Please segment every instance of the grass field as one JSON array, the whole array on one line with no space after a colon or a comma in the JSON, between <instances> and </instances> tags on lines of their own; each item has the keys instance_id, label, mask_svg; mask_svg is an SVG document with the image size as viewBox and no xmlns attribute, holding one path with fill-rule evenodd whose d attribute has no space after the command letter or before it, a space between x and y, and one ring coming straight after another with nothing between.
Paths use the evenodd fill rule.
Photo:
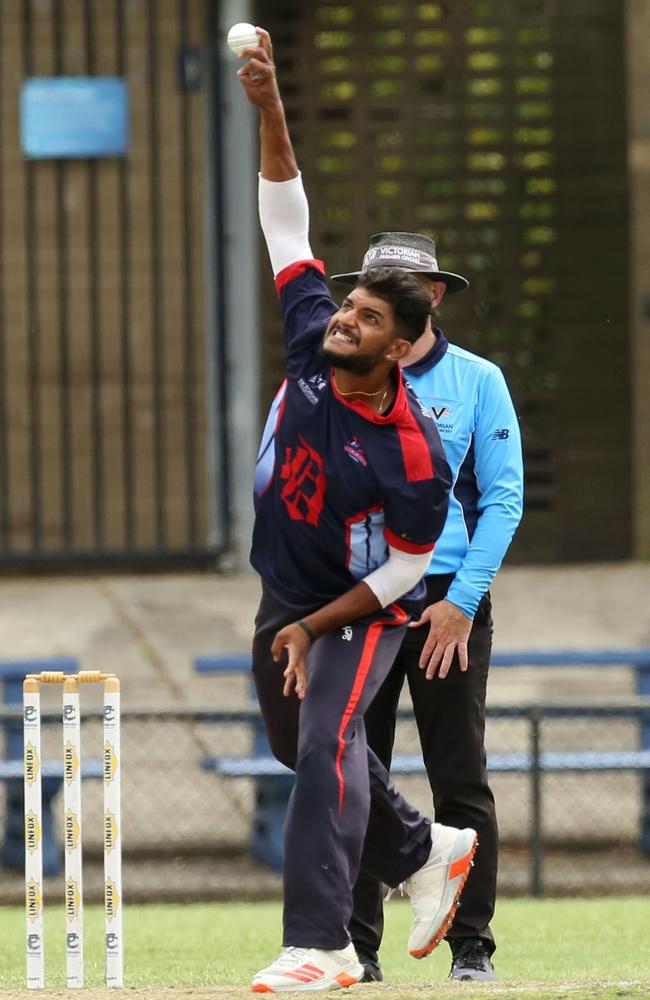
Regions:
<instances>
[{"instance_id":1,"label":"grass field","mask_svg":"<svg viewBox=\"0 0 650 1000\"><path fill-rule=\"evenodd\" d=\"M503 900L499 905L493 926L500 945L495 959L500 982L493 984L448 983L449 952L445 943L425 961L410 960L404 949L410 921L410 908L404 900L392 901L386 909L386 934L381 958L387 983L353 988L360 1000L456 997L471 1000L480 997L506 997L510 1000L619 1000L650 997L650 899L638 897L576 900ZM126 986L152 1000L174 990L174 996L242 997L248 995L247 983L253 973L276 956L280 939L280 907L278 903L135 906L125 909ZM24 912L18 907L0 908L0 992L3 1000L24 992ZM101 990L103 915L97 907L86 908L86 975L91 997L115 997L115 991ZM64 992L63 908L52 905L46 915L47 979L51 997Z\"/></svg>"}]
</instances>

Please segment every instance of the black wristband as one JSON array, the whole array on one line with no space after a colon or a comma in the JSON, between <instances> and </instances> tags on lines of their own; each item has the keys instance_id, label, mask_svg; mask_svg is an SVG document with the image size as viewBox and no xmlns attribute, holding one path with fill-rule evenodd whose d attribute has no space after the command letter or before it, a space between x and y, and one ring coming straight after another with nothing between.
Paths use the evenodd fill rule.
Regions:
<instances>
[{"instance_id":1,"label":"black wristband","mask_svg":"<svg viewBox=\"0 0 650 1000\"><path fill-rule=\"evenodd\" d=\"M309 638L311 642L315 641L316 637L310 626L302 619L295 623L300 626Z\"/></svg>"}]
</instances>

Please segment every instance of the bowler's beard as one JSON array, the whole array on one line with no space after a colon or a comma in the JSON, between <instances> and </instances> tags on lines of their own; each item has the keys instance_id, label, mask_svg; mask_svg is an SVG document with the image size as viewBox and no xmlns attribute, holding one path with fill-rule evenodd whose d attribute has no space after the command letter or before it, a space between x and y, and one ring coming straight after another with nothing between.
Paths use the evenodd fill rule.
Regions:
<instances>
[{"instance_id":1,"label":"bowler's beard","mask_svg":"<svg viewBox=\"0 0 650 1000\"><path fill-rule=\"evenodd\" d=\"M381 356L380 354L375 357L364 355L355 354L342 356L322 346L320 347L320 357L329 365L335 368L353 373L359 375L367 375L375 368Z\"/></svg>"}]
</instances>

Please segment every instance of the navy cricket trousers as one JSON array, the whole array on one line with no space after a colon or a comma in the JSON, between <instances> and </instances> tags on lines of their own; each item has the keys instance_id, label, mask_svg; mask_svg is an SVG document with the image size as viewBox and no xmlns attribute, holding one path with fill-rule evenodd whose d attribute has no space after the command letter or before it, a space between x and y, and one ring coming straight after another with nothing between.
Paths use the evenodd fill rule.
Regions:
<instances>
[{"instance_id":1,"label":"navy cricket trousers","mask_svg":"<svg viewBox=\"0 0 650 1000\"><path fill-rule=\"evenodd\" d=\"M388 673L404 636L406 616L398 609L381 611L316 639L308 655L308 690L302 703L293 692L289 698L282 696L284 664L274 662L269 649L278 630L307 613L283 603L264 586L253 640L253 672L263 718L273 755L297 773L289 803L284 832L284 946L344 949L350 940L348 927L352 912L352 888L361 868L390 886L398 885L425 864L431 849L430 821L409 805L391 784L387 770L367 746L363 715Z\"/></svg>"}]
</instances>

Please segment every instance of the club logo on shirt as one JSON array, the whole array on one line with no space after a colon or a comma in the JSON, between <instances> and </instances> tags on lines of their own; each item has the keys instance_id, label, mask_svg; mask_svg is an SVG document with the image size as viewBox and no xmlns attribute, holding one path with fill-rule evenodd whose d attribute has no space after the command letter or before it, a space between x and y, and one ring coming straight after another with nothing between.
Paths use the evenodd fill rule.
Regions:
<instances>
[{"instance_id":1,"label":"club logo on shirt","mask_svg":"<svg viewBox=\"0 0 650 1000\"><path fill-rule=\"evenodd\" d=\"M292 520L303 521L317 527L323 507L326 484L323 460L301 435L299 435L299 444L295 449L285 448L285 459L280 472L280 477L285 483L280 495L286 506Z\"/></svg>"},{"instance_id":2,"label":"club logo on shirt","mask_svg":"<svg viewBox=\"0 0 650 1000\"><path fill-rule=\"evenodd\" d=\"M368 462L358 439L355 435L344 447L344 451L356 462L364 466L368 466Z\"/></svg>"},{"instance_id":3,"label":"club logo on shirt","mask_svg":"<svg viewBox=\"0 0 650 1000\"><path fill-rule=\"evenodd\" d=\"M353 629L349 626L344 626L342 629L342 639L348 642L352 641L353 635Z\"/></svg>"}]
</instances>

